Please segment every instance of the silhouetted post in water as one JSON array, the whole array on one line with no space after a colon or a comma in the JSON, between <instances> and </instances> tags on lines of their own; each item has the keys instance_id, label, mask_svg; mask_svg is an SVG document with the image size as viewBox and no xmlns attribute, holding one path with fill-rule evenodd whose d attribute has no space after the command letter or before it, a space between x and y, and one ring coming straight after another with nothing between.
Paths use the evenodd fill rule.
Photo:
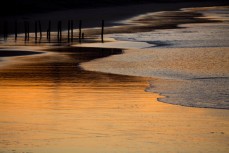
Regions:
<instances>
[{"instance_id":1,"label":"silhouetted post in water","mask_svg":"<svg viewBox=\"0 0 229 153\"><path fill-rule=\"evenodd\" d=\"M41 22L39 20L38 22L40 35L40 41L42 38L42 33Z\"/></svg>"},{"instance_id":2,"label":"silhouetted post in water","mask_svg":"<svg viewBox=\"0 0 229 153\"><path fill-rule=\"evenodd\" d=\"M81 44L81 31L82 25L82 21L80 19L79 24L79 41Z\"/></svg>"},{"instance_id":3,"label":"silhouetted post in water","mask_svg":"<svg viewBox=\"0 0 229 153\"><path fill-rule=\"evenodd\" d=\"M29 39L29 30L30 32L29 27L29 22L25 21L24 20L24 25L25 37L25 41L28 41Z\"/></svg>"},{"instance_id":4,"label":"silhouetted post in water","mask_svg":"<svg viewBox=\"0 0 229 153\"><path fill-rule=\"evenodd\" d=\"M27 38L29 42L29 40L30 29L29 26L29 22L27 22Z\"/></svg>"},{"instance_id":5,"label":"silhouetted post in water","mask_svg":"<svg viewBox=\"0 0 229 153\"><path fill-rule=\"evenodd\" d=\"M58 42L61 42L62 36L62 22L60 20L58 23Z\"/></svg>"},{"instance_id":6,"label":"silhouetted post in water","mask_svg":"<svg viewBox=\"0 0 229 153\"><path fill-rule=\"evenodd\" d=\"M60 20L60 43L62 40L62 22Z\"/></svg>"},{"instance_id":7,"label":"silhouetted post in water","mask_svg":"<svg viewBox=\"0 0 229 153\"><path fill-rule=\"evenodd\" d=\"M82 39L84 39L84 33L82 33Z\"/></svg>"},{"instance_id":8,"label":"silhouetted post in water","mask_svg":"<svg viewBox=\"0 0 229 153\"><path fill-rule=\"evenodd\" d=\"M70 20L68 20L68 42L70 42Z\"/></svg>"},{"instance_id":9,"label":"silhouetted post in water","mask_svg":"<svg viewBox=\"0 0 229 153\"><path fill-rule=\"evenodd\" d=\"M47 36L47 40L50 41L50 35L51 27L51 23L50 19L48 23Z\"/></svg>"},{"instance_id":10,"label":"silhouetted post in water","mask_svg":"<svg viewBox=\"0 0 229 153\"><path fill-rule=\"evenodd\" d=\"M104 37L103 39L104 31L104 20L102 20L102 24L101 35L101 40L103 44L104 42Z\"/></svg>"},{"instance_id":11,"label":"silhouetted post in water","mask_svg":"<svg viewBox=\"0 0 229 153\"><path fill-rule=\"evenodd\" d=\"M15 42L17 39L17 21L15 21L14 27L15 37Z\"/></svg>"},{"instance_id":12,"label":"silhouetted post in water","mask_svg":"<svg viewBox=\"0 0 229 153\"><path fill-rule=\"evenodd\" d=\"M71 42L73 42L73 20L71 20Z\"/></svg>"},{"instance_id":13,"label":"silhouetted post in water","mask_svg":"<svg viewBox=\"0 0 229 153\"><path fill-rule=\"evenodd\" d=\"M49 28L47 28L46 35L47 41L49 38Z\"/></svg>"},{"instance_id":14,"label":"silhouetted post in water","mask_svg":"<svg viewBox=\"0 0 229 153\"><path fill-rule=\"evenodd\" d=\"M58 20L57 27L57 39L59 43L59 25L60 27L59 22Z\"/></svg>"},{"instance_id":15,"label":"silhouetted post in water","mask_svg":"<svg viewBox=\"0 0 229 153\"><path fill-rule=\"evenodd\" d=\"M27 41L27 23L28 22L24 21L24 29L25 37L25 41Z\"/></svg>"},{"instance_id":16,"label":"silhouetted post in water","mask_svg":"<svg viewBox=\"0 0 229 153\"><path fill-rule=\"evenodd\" d=\"M8 34L8 22L6 20L4 23L4 40L7 40Z\"/></svg>"},{"instance_id":17,"label":"silhouetted post in water","mask_svg":"<svg viewBox=\"0 0 229 153\"><path fill-rule=\"evenodd\" d=\"M49 19L49 42L51 39L51 21Z\"/></svg>"},{"instance_id":18,"label":"silhouetted post in water","mask_svg":"<svg viewBox=\"0 0 229 153\"><path fill-rule=\"evenodd\" d=\"M37 42L37 21L35 21L35 42Z\"/></svg>"}]
</instances>

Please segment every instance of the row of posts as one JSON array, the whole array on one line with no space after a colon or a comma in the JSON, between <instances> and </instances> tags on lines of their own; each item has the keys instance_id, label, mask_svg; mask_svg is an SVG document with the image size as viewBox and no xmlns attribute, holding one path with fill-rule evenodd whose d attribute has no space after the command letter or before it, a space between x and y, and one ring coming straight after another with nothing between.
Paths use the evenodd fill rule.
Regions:
<instances>
[{"instance_id":1,"label":"row of posts","mask_svg":"<svg viewBox=\"0 0 229 153\"><path fill-rule=\"evenodd\" d=\"M35 35L35 42L37 42L38 38L38 32L39 34L39 40L43 39L42 38L42 29L41 22L39 21L35 21L35 27L34 31ZM73 42L74 35L73 34L74 24L73 20L68 20L68 28L67 26L68 34L68 42ZM24 34L25 41L29 41L30 35L30 24L28 21L24 21ZM57 40L58 42L62 42L62 21L58 21L57 28ZM79 23L79 42L80 44L83 38L84 40L84 33L82 33L82 20L80 20ZM4 22L4 30L3 34L4 40L7 40L8 34L8 22ZM47 39L50 43L51 39L51 21L48 22L47 31ZM14 26L15 41L17 40L18 36L18 25L17 21L15 21ZM104 32L104 20L102 20L101 27L101 41L103 44L104 40L104 36L103 38Z\"/></svg>"}]
</instances>

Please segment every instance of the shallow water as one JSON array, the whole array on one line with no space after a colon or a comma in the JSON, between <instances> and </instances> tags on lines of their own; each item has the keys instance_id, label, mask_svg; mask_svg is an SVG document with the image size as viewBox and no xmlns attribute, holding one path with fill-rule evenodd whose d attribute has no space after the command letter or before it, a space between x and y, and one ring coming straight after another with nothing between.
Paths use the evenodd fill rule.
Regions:
<instances>
[{"instance_id":1,"label":"shallow water","mask_svg":"<svg viewBox=\"0 0 229 153\"><path fill-rule=\"evenodd\" d=\"M50 50L45 53L30 56L10 57L1 58L0 77L0 153L20 153L24 152L43 153L51 152L58 153L66 152L71 153L79 152L98 153L116 152L120 153L157 152L185 152L189 153L198 152L228 152L228 110L206 109L184 107L160 103L156 100L163 97L151 91L156 90L170 95L173 105L176 100L180 106L182 101L178 98L193 100L192 97L205 98L210 94L214 93L212 97L217 98L218 93L222 92L221 96L225 99L227 91L227 68L225 64L228 58L225 53L227 48L217 49L206 49L201 56L194 54L192 49L186 50L184 55L182 50L165 50L164 54L159 50L155 52L151 50L139 50L120 55L121 51L115 50L97 49L63 48L59 47ZM96 58L104 58L95 60L102 65L91 62L100 72L102 67L107 72L126 74L135 76L118 75L96 72L84 71L78 63L90 61ZM197 57L203 59L205 52L210 53L208 57L212 59L207 68L203 70L200 65L208 63L208 59L203 62L188 62L183 64L184 59L191 61ZM210 79L214 79L216 85L223 88L214 88L215 93L209 90L214 85ZM136 76L156 76L161 79L155 79ZM219 105L223 107L229 106L223 102ZM178 55L168 61L172 54ZM204 89L210 92L205 94L201 93ZM219 85L217 80L226 80ZM111 57L106 57L111 54L117 54ZM210 81L209 87L204 85ZM183 103L188 107L191 103ZM196 92L195 88L203 89ZM152 79L150 87L148 81ZM184 96L187 92L191 96ZM203 107L204 103L196 107ZM111 58L115 61L106 61ZM34 48L28 46L30 51ZM202 50L196 49L196 53ZM216 78L208 78L216 75ZM151 66L150 62L155 62ZM171 78L166 80L161 78ZM201 73L202 78L198 77ZM216 107L215 103L211 106ZM144 46L145 42L140 44ZM220 54L216 54L219 50ZM183 96L178 92L182 92Z\"/></svg>"},{"instance_id":2,"label":"shallow water","mask_svg":"<svg viewBox=\"0 0 229 153\"><path fill-rule=\"evenodd\" d=\"M156 102L159 94L143 92L148 85L147 78L117 75L86 71L81 69L78 64L99 57L105 57L112 53L122 53L119 51L114 51L87 49L83 51L72 49L63 49L54 49L44 54L40 54L29 56L23 56L12 58L8 58L5 66L0 68L0 153L20 153L24 152L39 153L45 153L49 152L58 153L68 152L69 153L81 152L86 153L104 153L109 152L113 153L164 152L197 152L203 150L211 153L218 152L226 152L228 148L228 130L229 124L227 118L229 112L227 110L219 111L218 110L194 109L175 106Z\"/></svg>"},{"instance_id":3,"label":"shallow water","mask_svg":"<svg viewBox=\"0 0 229 153\"><path fill-rule=\"evenodd\" d=\"M195 19L207 19L211 21L210 23L204 23L184 24L180 24L175 28L171 27L171 29L168 28L166 29L153 30L148 32L141 32L126 34L113 34L109 36L118 40L126 41L145 42L151 44L156 44L158 49L158 47L167 48L189 48L212 47L229 47L229 15L228 17L229 8L225 6L226 7L210 7L203 10L201 8L191 9L182 9L185 11L190 11L195 10L196 13L202 13L203 16L199 17L195 17ZM178 11L175 15L178 19L170 19L171 23L177 20L184 20L188 18L185 16L178 16L183 13ZM148 18L152 17L152 21L156 13L153 13L145 16L141 16L141 18ZM167 15L167 12L160 12L162 20L163 22L163 14ZM151 20L146 20L150 23ZM154 45L150 48L154 48ZM144 46L148 48L150 46ZM173 15L174 12L170 14ZM137 19L140 20L142 19Z\"/></svg>"},{"instance_id":4,"label":"shallow water","mask_svg":"<svg viewBox=\"0 0 229 153\"><path fill-rule=\"evenodd\" d=\"M126 51L124 54L82 64L82 67L88 70L111 73L138 76L157 78L163 78L165 83L158 82L154 80L150 81L151 87L146 91L158 92L166 97L159 100L161 101L185 106L214 108L220 108L229 109L229 97L228 93L229 89L229 64L228 60L229 56L229 22L228 15L229 9L226 7L214 7L212 8L205 8L204 10L199 8L199 12L204 14L204 18L210 19L219 22L205 23L187 24L179 25L177 29L157 30L149 32L143 32L128 34L113 34L109 36L122 41L131 42L144 42L142 47L133 51ZM146 45L144 47L144 43L153 44L152 46Z\"/></svg>"},{"instance_id":5,"label":"shallow water","mask_svg":"<svg viewBox=\"0 0 229 153\"><path fill-rule=\"evenodd\" d=\"M106 51L104 53L103 49L98 50L88 49L90 51L79 52L71 52L61 52L58 48L59 52L51 52L39 55L16 57L16 62L12 64L0 69L0 132L0 153L11 152L47 152L47 150L51 152L61 152L68 150L67 152L95 152L105 152L109 150L114 150L116 144L118 145L122 138L127 139L133 139L131 133L128 129L142 118L142 112L147 111L147 106L153 105L150 101L153 95L144 93L144 89L147 85L145 80L133 77L88 72L79 68L78 63L99 57L103 57L112 54ZM110 139L116 137L107 147L105 142L98 142L96 141ZM131 117L134 120L126 120ZM113 49L111 53L115 53ZM121 148L129 148L127 146Z\"/></svg>"},{"instance_id":6,"label":"shallow water","mask_svg":"<svg viewBox=\"0 0 229 153\"><path fill-rule=\"evenodd\" d=\"M157 48L195 48L202 47L200 48L207 47L229 47L229 24L227 23L213 23L209 24L206 23L202 24L188 24L178 26L182 29L159 30L158 30L151 32L147 32L141 33L141 32L134 34L115 34L110 36L118 40L126 41L143 42L147 42L148 44L152 44L151 48L152 48L157 44ZM145 48L150 48L146 44Z\"/></svg>"}]
</instances>

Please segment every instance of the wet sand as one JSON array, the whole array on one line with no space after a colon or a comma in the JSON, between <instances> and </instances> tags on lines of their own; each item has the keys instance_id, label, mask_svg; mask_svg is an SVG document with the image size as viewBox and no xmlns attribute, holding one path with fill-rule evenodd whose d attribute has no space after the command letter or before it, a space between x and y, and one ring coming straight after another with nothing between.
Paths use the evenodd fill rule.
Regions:
<instances>
[{"instance_id":1,"label":"wet sand","mask_svg":"<svg viewBox=\"0 0 229 153\"><path fill-rule=\"evenodd\" d=\"M158 99L163 98L159 93L151 92L153 93L145 92L149 86L149 81L156 81L160 84L164 84L163 80L156 78L130 76L88 71L82 68L80 63L105 61L119 57L122 51L115 49L75 48L67 47L48 47L48 48L29 46L22 46L30 50L45 51L46 53L37 55L9 57L4 66L0 68L0 152L7 153L12 152L31 152L38 153L53 152L58 153L67 152L71 153L80 152L129 152L133 153L142 152L185 152L189 153L198 152L227 152L229 148L228 140L229 136L229 123L228 119L229 111L216 109L195 108L172 105L159 102ZM136 58L130 58L138 70L142 70L135 61L139 57L133 56ZM173 61L158 66L182 67L182 65L170 65ZM126 63L122 64L115 60L117 68L125 68ZM129 59L124 57L129 54L122 54L124 63ZM186 71L192 70L187 64ZM150 52L145 56L155 56ZM213 67L212 71L218 70ZM116 55L107 57L115 53ZM165 58L169 55L164 54ZM133 55L135 52L130 51ZM114 46L118 46L117 42Z\"/></svg>"},{"instance_id":2,"label":"wet sand","mask_svg":"<svg viewBox=\"0 0 229 153\"><path fill-rule=\"evenodd\" d=\"M82 63L81 65L84 69L92 71L124 75L147 77L151 77L150 81L151 87L146 91L158 92L167 98L161 98L160 101L192 107L200 107L221 108L228 109L228 103L226 99L228 98L228 78L229 74L228 72L229 64L228 57L229 59L228 47L223 47L221 48L164 48L142 49L133 49L125 50L124 54L112 56L107 58L99 59L90 62Z\"/></svg>"},{"instance_id":3,"label":"wet sand","mask_svg":"<svg viewBox=\"0 0 229 153\"><path fill-rule=\"evenodd\" d=\"M86 44L82 46L101 47L117 46L121 48L126 48L124 54L110 57L103 59L98 59L91 62L83 63L80 65L87 70L109 73L136 76L149 77L163 79L163 81L150 81L151 87L146 91L158 92L166 97L159 100L161 101L185 106L194 107L215 108L228 109L228 94L229 76L228 69L229 65L228 60L228 37L228 7L213 7L197 8L181 9L185 11L147 13L146 15L140 15L134 18L127 20L128 23L134 23L138 25L144 21L143 27L153 23L150 19L159 18L158 21L168 17L172 20L165 25L172 25L176 23L177 29L161 29L148 31L150 28L143 32L133 33L125 33L111 34L108 36L119 41L102 44L100 43ZM198 23L200 18L206 18L205 23ZM190 21L193 24L183 24ZM136 26L138 30L142 26ZM197 23L192 21L198 21Z\"/></svg>"},{"instance_id":4,"label":"wet sand","mask_svg":"<svg viewBox=\"0 0 229 153\"><path fill-rule=\"evenodd\" d=\"M227 118L229 111L225 110L193 108L164 104L157 101L161 96L155 93L148 93L143 90L148 87L148 78L117 75L86 71L81 69L78 65L80 62L104 56L102 52L96 51L93 58L90 52L87 54L75 54L71 48L69 52L52 52L46 54L18 57L25 63L8 66L4 69L0 69L0 107L1 111L0 124L1 129L0 152L32 152L36 153L51 152L162 152L227 152L228 148L228 137L229 123Z\"/></svg>"}]
</instances>

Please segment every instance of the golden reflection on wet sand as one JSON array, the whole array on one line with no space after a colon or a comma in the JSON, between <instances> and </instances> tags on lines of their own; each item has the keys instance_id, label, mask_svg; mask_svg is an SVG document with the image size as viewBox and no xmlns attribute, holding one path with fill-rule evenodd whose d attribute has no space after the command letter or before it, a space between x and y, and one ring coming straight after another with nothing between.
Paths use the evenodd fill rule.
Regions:
<instances>
[{"instance_id":1,"label":"golden reflection on wet sand","mask_svg":"<svg viewBox=\"0 0 229 153\"><path fill-rule=\"evenodd\" d=\"M36 153L51 152L59 153L66 152L138 152L214 152L226 152L229 148L228 140L229 134L228 110L191 108L171 105L157 102L158 94L154 93L147 93L143 91L148 85L147 78L116 75L85 71L78 67L77 62L87 59L84 57L79 57L72 53L52 53L23 57L17 57L19 62L0 70L0 130L0 152L32 152ZM19 64L21 59L24 63Z\"/></svg>"}]
</instances>

